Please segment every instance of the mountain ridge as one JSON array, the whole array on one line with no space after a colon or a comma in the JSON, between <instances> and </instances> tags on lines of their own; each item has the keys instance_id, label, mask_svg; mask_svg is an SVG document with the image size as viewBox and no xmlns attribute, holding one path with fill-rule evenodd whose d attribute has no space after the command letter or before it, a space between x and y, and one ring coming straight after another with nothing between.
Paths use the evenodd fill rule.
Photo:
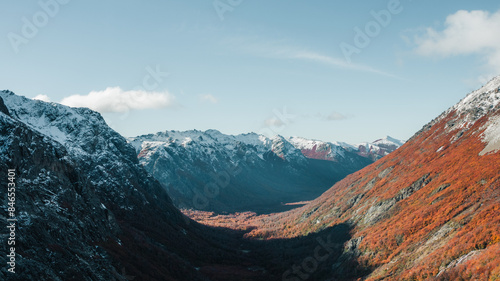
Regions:
<instances>
[{"instance_id":1,"label":"mountain ridge","mask_svg":"<svg viewBox=\"0 0 500 281\"><path fill-rule=\"evenodd\" d=\"M358 261L358 266L350 271L355 276L357 271L370 271L365 280L493 280L500 277L500 172L500 155L497 148L500 107L499 97L500 77L496 77L484 86L473 92L426 125L399 149L371 165L346 177L309 204L286 213L262 219L262 227L249 235L253 237L290 237L301 236L320 231L341 223L348 223L352 228L352 238L345 245L343 256L348 260L353 258ZM494 147L485 152L491 142ZM350 270L337 267L348 274Z\"/></svg>"},{"instance_id":2,"label":"mountain ridge","mask_svg":"<svg viewBox=\"0 0 500 281\"><path fill-rule=\"evenodd\" d=\"M310 139L298 136L284 137L280 135L276 135L272 137L267 137L253 132L234 135L222 133L215 129L209 129L204 131L195 129L186 131L168 130L155 133L146 134L134 137L128 137L127 139L137 150L141 149L139 139L150 139L149 141L164 141L187 143L204 136L210 136L211 140L204 139L205 144L214 144L214 142L220 142L220 144L229 144L235 142L240 142L251 145L262 145L266 148L272 147L273 141L277 142L280 140L289 142L297 149L313 150L315 146L329 146L334 148L331 156L319 160L334 160L336 155L342 157L343 150L359 153L359 148L363 146L369 146L374 147L379 144L386 145L390 145L396 148L403 145L405 141L393 138L389 136L370 142L364 142L356 144L351 144L344 142L332 141L334 142L323 141L316 139ZM389 150L378 156L377 160L394 150Z\"/></svg>"},{"instance_id":3,"label":"mountain ridge","mask_svg":"<svg viewBox=\"0 0 500 281\"><path fill-rule=\"evenodd\" d=\"M256 263L254 259L240 254L241 241L237 239L239 234L221 231L201 225L187 218L176 208L162 186L142 168L138 161L133 147L119 134L107 126L100 114L89 109L73 108L57 104L31 100L8 91L0 91L0 104L6 105L0 116L0 169L15 171L15 218L15 274L8 272L5 265L0 270L0 280L124 280L129 277L145 280L193 280L206 281L209 276L223 280L221 271L210 272L211 267L232 269L232 276L256 276L257 281L263 273L254 273L243 265ZM8 186L8 177L0 177L1 186ZM7 264L7 255L1 255L0 262ZM8 245L6 241L0 247L6 254ZM6 239L8 234L2 231L1 236Z\"/></svg>"},{"instance_id":4,"label":"mountain ridge","mask_svg":"<svg viewBox=\"0 0 500 281\"><path fill-rule=\"evenodd\" d=\"M363 156L354 148L350 146L345 148L337 144L295 137L286 138L278 135L270 138L253 133L234 135L225 135L216 130L198 131L165 131L127 139L135 148L140 163L165 186L178 208L192 208L218 212L243 211L267 212L285 208L284 203L314 199L335 182L374 161L370 151ZM377 154L380 157L397 148L396 144L383 150L382 145L371 145L382 152ZM269 210L264 211L266 204Z\"/></svg>"}]
</instances>

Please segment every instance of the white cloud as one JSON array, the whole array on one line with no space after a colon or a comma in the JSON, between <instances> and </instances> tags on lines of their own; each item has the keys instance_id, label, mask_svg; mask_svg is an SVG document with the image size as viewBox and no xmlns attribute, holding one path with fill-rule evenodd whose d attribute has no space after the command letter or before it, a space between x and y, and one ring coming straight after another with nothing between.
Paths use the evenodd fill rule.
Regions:
<instances>
[{"instance_id":1,"label":"white cloud","mask_svg":"<svg viewBox=\"0 0 500 281\"><path fill-rule=\"evenodd\" d=\"M264 122L265 126L270 127L280 127L285 125L285 123L281 120L277 118L273 117L272 118L266 119Z\"/></svg>"},{"instance_id":2,"label":"white cloud","mask_svg":"<svg viewBox=\"0 0 500 281\"><path fill-rule=\"evenodd\" d=\"M348 118L348 117L340 113L336 112L333 112L324 118L327 120L332 121L343 120Z\"/></svg>"},{"instance_id":3,"label":"white cloud","mask_svg":"<svg viewBox=\"0 0 500 281\"><path fill-rule=\"evenodd\" d=\"M214 104L218 103L218 99L212 95L210 94L206 94L204 95L200 95L199 98L201 102L206 102Z\"/></svg>"},{"instance_id":4,"label":"white cloud","mask_svg":"<svg viewBox=\"0 0 500 281\"><path fill-rule=\"evenodd\" d=\"M40 100L46 102L50 102L50 98L46 95L41 94L39 95L38 95L31 99L36 100Z\"/></svg>"},{"instance_id":5,"label":"white cloud","mask_svg":"<svg viewBox=\"0 0 500 281\"><path fill-rule=\"evenodd\" d=\"M149 109L156 108L162 108L175 105L175 97L171 94L167 92L150 92L142 90L135 90L125 91L118 87L109 87L102 91L93 91L86 95L73 95L65 98L60 102L62 104L74 107L87 107L102 113L113 112L127 112L131 110Z\"/></svg>"},{"instance_id":6,"label":"white cloud","mask_svg":"<svg viewBox=\"0 0 500 281\"><path fill-rule=\"evenodd\" d=\"M446 57L450 56L478 54L483 58L489 71L500 72L500 10L492 14L486 11L477 10L473 11L460 10L446 18L444 30L438 31L433 28L427 28L426 32L423 36L415 38L415 42L418 46L416 50L417 53L424 56L439 56Z\"/></svg>"}]
</instances>

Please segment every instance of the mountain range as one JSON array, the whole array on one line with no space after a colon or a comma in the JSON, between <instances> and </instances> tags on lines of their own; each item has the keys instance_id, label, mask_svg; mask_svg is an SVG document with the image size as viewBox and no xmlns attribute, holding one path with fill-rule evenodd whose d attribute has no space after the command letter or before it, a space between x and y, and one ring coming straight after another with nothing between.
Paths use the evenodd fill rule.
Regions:
<instances>
[{"instance_id":1,"label":"mountain range","mask_svg":"<svg viewBox=\"0 0 500 281\"><path fill-rule=\"evenodd\" d=\"M127 140L108 127L100 114L85 108L76 108L24 98L9 91L0 91L0 166L5 175L0 178L0 186L15 187L15 199L11 205L3 204L2 220L14 219L13 228L2 230L1 251L12 255L0 255L0 280L331 280L498 280L500 276L500 82L500 75L472 93L427 124L401 147L372 163L374 155L384 155L395 141L388 139L365 145L364 149L295 138L263 138L257 135L226 136L216 131L164 132ZM319 187L320 176L334 174L332 180L339 181L319 196L303 206L285 212L248 216L242 222L230 216L228 227L221 228L195 222L181 213L176 206L183 205L180 186L198 186L213 207L238 209L243 202L254 202L240 209L257 209L257 196L287 191L311 195L306 188ZM253 180L255 190L247 189L245 195L236 195L233 185ZM357 165L352 159L366 162L365 167L341 178ZM286 184L281 187L274 187L277 173ZM8 271L8 261L15 260L15 274ZM240 201L233 205L226 205L230 197ZM170 170L164 182L160 177L165 170ZM8 238L13 238L15 245L7 245ZM278 203L277 198L273 198L265 204ZM244 222L249 227L237 228Z\"/></svg>"},{"instance_id":2,"label":"mountain range","mask_svg":"<svg viewBox=\"0 0 500 281\"><path fill-rule=\"evenodd\" d=\"M2 220L15 219L13 236L3 226L1 250L14 256L1 255L0 280L52 280L56 281L79 280L178 280L208 280L207 276L214 276L213 269L224 264L233 270L248 275L256 275L248 270L249 258L241 255L241 242L227 232L215 230L196 223L187 218L174 207L168 195L158 181L148 174L139 163L134 150L123 137L107 126L100 114L86 108L72 108L58 104L33 100L16 95L9 91L0 91L0 169L6 173L0 180L0 185L4 187L15 185L14 210L7 211L7 204L3 205ZM14 273L7 271L7 260L15 262ZM6 175L9 170L15 171L11 182ZM7 244L7 237L15 237L15 244ZM206 267L209 273L201 273Z\"/></svg>"},{"instance_id":3,"label":"mountain range","mask_svg":"<svg viewBox=\"0 0 500 281\"><path fill-rule=\"evenodd\" d=\"M215 130L201 131L193 130L184 132L169 131L129 138L129 142L134 146L140 162L151 175L164 185L176 206L180 208L196 209L219 212L251 211L258 212L277 212L290 207L283 203L310 200L316 198L339 180L397 149L404 142L389 137L370 143L365 143L355 146L344 143L332 143L295 137L285 138L278 135L271 138L253 133L238 135L226 135Z\"/></svg>"}]
</instances>

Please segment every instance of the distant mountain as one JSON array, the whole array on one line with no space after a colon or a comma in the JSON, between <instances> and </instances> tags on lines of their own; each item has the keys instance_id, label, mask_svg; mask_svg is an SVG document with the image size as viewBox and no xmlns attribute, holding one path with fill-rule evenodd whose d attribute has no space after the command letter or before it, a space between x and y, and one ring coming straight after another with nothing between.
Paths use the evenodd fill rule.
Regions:
<instances>
[{"instance_id":1,"label":"distant mountain","mask_svg":"<svg viewBox=\"0 0 500 281\"><path fill-rule=\"evenodd\" d=\"M351 228L352 237L343 247L345 253L331 266L329 276L334 280L347 278L369 280L498 280L500 276L500 75L471 94L426 125L399 149L369 166L347 177L336 184L319 198L300 208L288 212L266 218L262 231L256 230L252 235L256 237L295 237L326 230L336 225L348 224ZM381 142L385 145L398 142L388 139Z\"/></svg>"},{"instance_id":2,"label":"distant mountain","mask_svg":"<svg viewBox=\"0 0 500 281\"><path fill-rule=\"evenodd\" d=\"M223 134L215 130L201 131L194 130L185 132L169 131L129 138L129 142L134 146L140 162L145 168L150 173L165 186L175 205L181 208L190 208L220 212L247 211L265 212L278 211L288 208L282 203L314 199L335 182L369 164L376 158L397 148L398 142L382 141L370 144L370 151L362 153L353 146L342 143L324 142L295 137L287 138L280 136L270 138L253 133L234 136Z\"/></svg>"},{"instance_id":3,"label":"distant mountain","mask_svg":"<svg viewBox=\"0 0 500 281\"><path fill-rule=\"evenodd\" d=\"M9 91L0 91L0 170L3 174L0 178L0 185L6 191L2 193L2 219L5 223L2 231L0 280L49 280L53 281L78 280L209 280L207 276L213 276L213 280L240 280L239 274L253 276L259 275L248 269L249 259L241 255L240 242L226 232L213 230L189 220L176 209L162 186L142 168L138 161L134 150L123 137L108 127L100 114L86 108L71 108L58 104L32 100L16 95ZM15 273L8 272L8 260L15 259ZM7 219L14 219L15 228L7 229ZM9 190L9 196L16 199L7 201L7 187L16 189ZM15 237L14 244L7 243L7 237ZM225 268L230 268L234 276L225 272ZM220 274L234 277L220 278ZM222 268L214 272L213 268ZM14 171L9 175L9 168Z\"/></svg>"},{"instance_id":4,"label":"distant mountain","mask_svg":"<svg viewBox=\"0 0 500 281\"><path fill-rule=\"evenodd\" d=\"M365 142L357 145L353 145L343 142L327 142L305 139L306 138L294 137L288 139L293 145L295 147L301 150L302 154L308 158L325 160L334 161L346 151L352 152L369 159L375 161L392 152L404 144L404 141L387 136L388 137L371 142Z\"/></svg>"},{"instance_id":5,"label":"distant mountain","mask_svg":"<svg viewBox=\"0 0 500 281\"><path fill-rule=\"evenodd\" d=\"M387 136L387 137L375 141L371 143L362 143L357 146L357 154L361 156L369 158L375 161L385 156L394 151L398 148L404 144L404 141L400 140Z\"/></svg>"}]
</instances>

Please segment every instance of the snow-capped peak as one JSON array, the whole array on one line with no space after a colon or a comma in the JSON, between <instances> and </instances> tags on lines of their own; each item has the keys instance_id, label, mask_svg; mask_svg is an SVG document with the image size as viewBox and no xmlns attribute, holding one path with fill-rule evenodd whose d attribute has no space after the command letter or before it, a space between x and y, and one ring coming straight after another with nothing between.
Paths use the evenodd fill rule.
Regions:
<instances>
[{"instance_id":1,"label":"snow-capped peak","mask_svg":"<svg viewBox=\"0 0 500 281\"><path fill-rule=\"evenodd\" d=\"M291 137L287 140L297 148L301 150L306 157L324 160L335 160L339 157L344 157L346 152L345 148L338 143L334 143L302 138L303 137Z\"/></svg>"},{"instance_id":2,"label":"snow-capped peak","mask_svg":"<svg viewBox=\"0 0 500 281\"><path fill-rule=\"evenodd\" d=\"M224 146L233 145L237 143L242 143L248 145L270 147L271 143L270 139L254 133L235 135L226 135L216 130L211 129L206 131L193 130L183 131L177 131L173 130L160 132L155 134L144 135L130 138L128 139L138 152L144 144L158 143L158 144L162 143L165 147L174 144L185 146L186 145L193 145L201 147Z\"/></svg>"},{"instance_id":3,"label":"snow-capped peak","mask_svg":"<svg viewBox=\"0 0 500 281\"><path fill-rule=\"evenodd\" d=\"M263 158L266 153L273 152L277 156L285 160L302 161L306 158L333 161L339 161L346 158L348 153L354 153L370 159L375 160L386 155L402 145L405 142L388 136L372 143L364 143L357 145L352 145L340 142L328 142L300 137L284 137L279 135L269 138L255 133L251 133L236 135L227 135L215 130L200 131L198 130L190 130L188 131L166 131L152 134L129 138L129 142L135 147L137 153L143 157L147 157L154 154L159 147L168 147L171 149L176 146L188 148L192 151L203 151L210 153L217 151L224 151L230 159L234 153L242 153L238 150L241 145L246 146L246 150L250 149L256 152L259 157Z\"/></svg>"},{"instance_id":4,"label":"snow-capped peak","mask_svg":"<svg viewBox=\"0 0 500 281\"><path fill-rule=\"evenodd\" d=\"M461 101L451 108L451 110L455 110L459 113L469 113L473 114L472 118L475 120L486 114L492 109L496 107L500 102L500 75L491 80L485 85L479 89L472 92L463 99Z\"/></svg>"},{"instance_id":5,"label":"snow-capped peak","mask_svg":"<svg viewBox=\"0 0 500 281\"><path fill-rule=\"evenodd\" d=\"M373 144L378 144L391 145L402 146L405 142L405 141L393 138L389 136L386 136L385 138L374 141Z\"/></svg>"},{"instance_id":6,"label":"snow-capped peak","mask_svg":"<svg viewBox=\"0 0 500 281\"><path fill-rule=\"evenodd\" d=\"M406 141L396 139L389 136L386 136L385 138L377 140L371 143L367 142L358 144L358 154L362 156L372 158L370 159L376 160L390 153L398 148L403 145Z\"/></svg>"},{"instance_id":7,"label":"snow-capped peak","mask_svg":"<svg viewBox=\"0 0 500 281\"><path fill-rule=\"evenodd\" d=\"M0 96L4 101L12 116L21 120L44 135L64 145L68 139L64 130L58 121L60 121L59 113L63 113L64 119L70 120L76 124L82 121L83 117L72 109L71 108L54 103L48 103L37 100L33 100L17 95L10 91L1 91Z\"/></svg>"},{"instance_id":8,"label":"snow-capped peak","mask_svg":"<svg viewBox=\"0 0 500 281\"><path fill-rule=\"evenodd\" d=\"M12 118L16 119L24 123L34 130L47 137L47 141L56 142L65 147L71 154L89 157L98 154L105 150L110 151L116 151L117 149L113 144L125 140L118 133L108 127L105 121L99 113L87 108L74 108L56 103L30 99L22 96L19 96L10 91L0 91L0 95L9 111ZM90 138L94 138L94 144L90 146L87 140Z\"/></svg>"}]
</instances>

